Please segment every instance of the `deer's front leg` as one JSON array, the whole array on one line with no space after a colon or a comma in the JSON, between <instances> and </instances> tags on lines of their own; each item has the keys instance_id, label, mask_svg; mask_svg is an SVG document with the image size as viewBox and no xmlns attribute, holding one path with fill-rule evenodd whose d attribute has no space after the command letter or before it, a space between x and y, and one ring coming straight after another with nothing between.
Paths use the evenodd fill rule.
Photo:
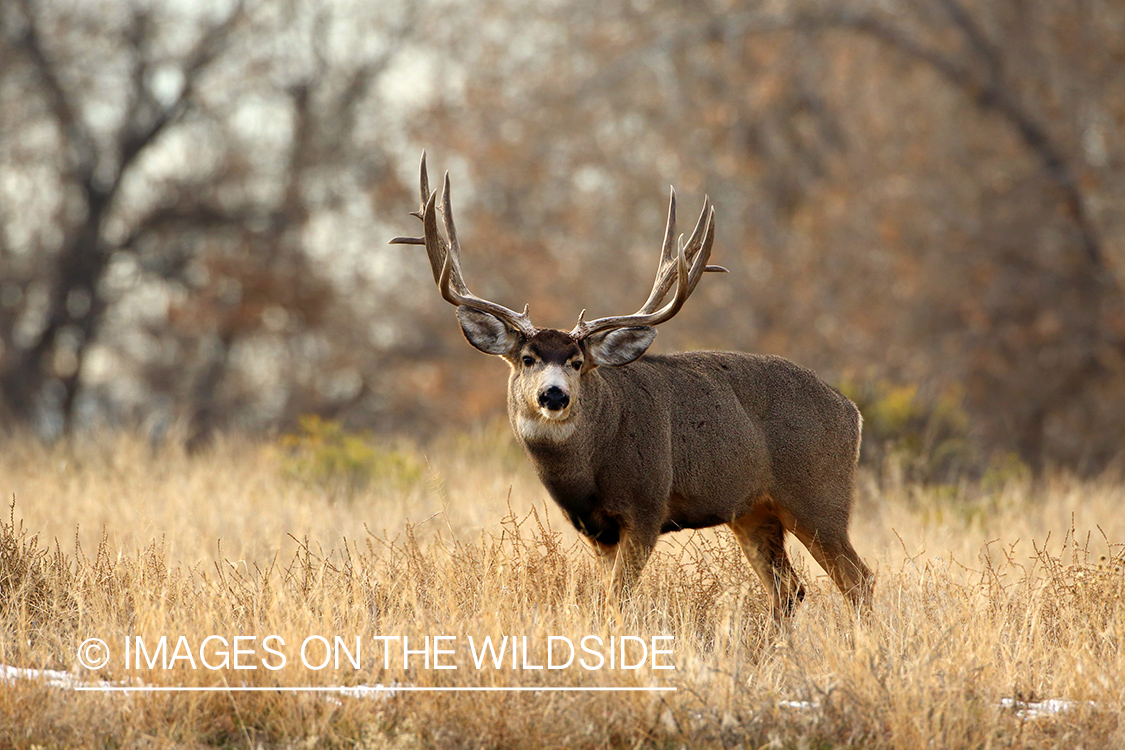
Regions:
<instances>
[{"instance_id":1,"label":"deer's front leg","mask_svg":"<svg viewBox=\"0 0 1125 750\"><path fill-rule=\"evenodd\" d=\"M611 575L611 590L614 597L620 602L628 601L632 591L656 543L658 532L622 531L620 539L615 549L615 555Z\"/></svg>"},{"instance_id":2,"label":"deer's front leg","mask_svg":"<svg viewBox=\"0 0 1125 750\"><path fill-rule=\"evenodd\" d=\"M613 570L616 564L618 544L606 544L593 539L588 539L595 552L599 566L603 583L608 587L611 583L613 574Z\"/></svg>"}]
</instances>

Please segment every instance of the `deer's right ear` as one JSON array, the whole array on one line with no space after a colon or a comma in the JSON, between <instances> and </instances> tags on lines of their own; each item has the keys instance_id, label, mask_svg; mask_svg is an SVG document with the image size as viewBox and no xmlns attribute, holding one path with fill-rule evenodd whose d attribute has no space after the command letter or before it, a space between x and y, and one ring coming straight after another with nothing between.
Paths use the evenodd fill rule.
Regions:
<instances>
[{"instance_id":1,"label":"deer's right ear","mask_svg":"<svg viewBox=\"0 0 1125 750\"><path fill-rule=\"evenodd\" d=\"M508 327L504 322L494 315L465 306L458 306L457 315L462 330L467 340L475 347L484 353L500 356L508 356L513 354L524 344L524 336Z\"/></svg>"}]
</instances>

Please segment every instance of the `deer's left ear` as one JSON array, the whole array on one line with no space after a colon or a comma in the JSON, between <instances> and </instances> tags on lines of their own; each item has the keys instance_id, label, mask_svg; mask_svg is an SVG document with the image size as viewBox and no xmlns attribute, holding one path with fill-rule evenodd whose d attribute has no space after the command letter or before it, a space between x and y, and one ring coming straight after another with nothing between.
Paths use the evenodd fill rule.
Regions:
<instances>
[{"instance_id":1,"label":"deer's left ear","mask_svg":"<svg viewBox=\"0 0 1125 750\"><path fill-rule=\"evenodd\" d=\"M649 326L639 326L614 329L604 333L596 333L584 339L585 350L595 364L605 366L619 366L631 363L644 354L655 338L656 328Z\"/></svg>"}]
</instances>

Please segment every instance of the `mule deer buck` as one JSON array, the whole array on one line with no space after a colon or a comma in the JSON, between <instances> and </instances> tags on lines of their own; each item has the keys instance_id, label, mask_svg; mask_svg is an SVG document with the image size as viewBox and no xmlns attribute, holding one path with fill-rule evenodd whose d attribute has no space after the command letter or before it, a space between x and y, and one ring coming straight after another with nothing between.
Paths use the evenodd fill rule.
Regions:
<instances>
[{"instance_id":1,"label":"mule deer buck","mask_svg":"<svg viewBox=\"0 0 1125 750\"><path fill-rule=\"evenodd\" d=\"M873 576L850 543L848 529L862 420L855 405L808 370L780 357L728 352L699 352L645 356L659 325L676 315L706 272L727 270L708 264L714 238L714 210L708 199L687 244L675 236L675 193L673 189L656 279L646 302L635 314L584 320L584 310L571 332L534 326L525 307L522 314L472 294L464 282L446 172L439 208L447 240L438 232L436 192L430 193L424 152L420 176L422 237L396 237L391 244L425 245L433 276L443 298L454 306L464 335L478 350L504 358L510 366L507 401L511 425L547 490L610 570L612 590L619 598L628 595L661 533L727 524L771 596L775 619L787 615L804 596L804 589L787 557L784 540L786 530L796 536L857 608L868 608Z\"/></svg>"}]
</instances>

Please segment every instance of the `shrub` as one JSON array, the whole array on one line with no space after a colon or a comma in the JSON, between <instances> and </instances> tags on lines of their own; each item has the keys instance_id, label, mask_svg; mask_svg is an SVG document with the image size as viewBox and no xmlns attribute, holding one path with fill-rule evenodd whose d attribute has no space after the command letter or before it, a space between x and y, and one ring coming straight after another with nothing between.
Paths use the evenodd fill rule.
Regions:
<instances>
[{"instance_id":1,"label":"shrub","mask_svg":"<svg viewBox=\"0 0 1125 750\"><path fill-rule=\"evenodd\" d=\"M349 494L377 483L394 488L405 488L415 484L424 476L425 467L412 453L392 447L378 445L371 433L347 431L340 422L324 419L316 415L304 415L299 420L299 429L297 433L283 435L280 442L288 457L283 464L286 471L293 476L332 491L342 491Z\"/></svg>"},{"instance_id":2,"label":"shrub","mask_svg":"<svg viewBox=\"0 0 1125 750\"><path fill-rule=\"evenodd\" d=\"M879 380L860 383L844 379L837 388L856 403L864 418L863 442L861 463L872 468L885 478L890 474L899 474L904 481L930 483L951 481L965 473L979 474L988 463L981 464L981 454L971 437L970 422L962 403L962 393L952 389L933 397L923 396L916 385Z\"/></svg>"}]
</instances>

